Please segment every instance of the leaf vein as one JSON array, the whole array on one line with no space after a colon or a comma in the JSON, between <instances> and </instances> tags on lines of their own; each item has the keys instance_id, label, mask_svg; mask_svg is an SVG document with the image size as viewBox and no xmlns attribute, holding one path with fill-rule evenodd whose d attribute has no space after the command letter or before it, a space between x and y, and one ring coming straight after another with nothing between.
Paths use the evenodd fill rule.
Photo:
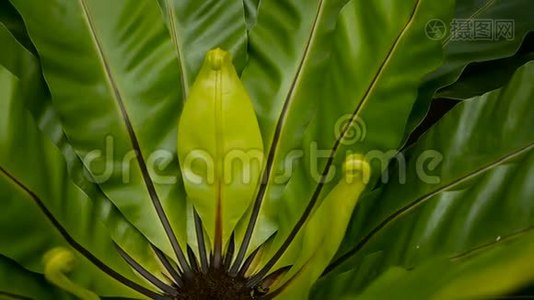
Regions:
<instances>
[{"instance_id":1,"label":"leaf vein","mask_svg":"<svg viewBox=\"0 0 534 300\"><path fill-rule=\"evenodd\" d=\"M79 0L86 21L104 71L106 79L113 92L114 99L119 108L123 121L128 133L132 147L136 153L136 157L145 184L157 214L164 228L165 232L182 267L187 274L189 270L187 263L175 234L165 213L143 157L142 151L126 108L121 93L115 80L108 61L107 61L100 41L97 36L95 27L85 0Z\"/></svg>"},{"instance_id":2,"label":"leaf vein","mask_svg":"<svg viewBox=\"0 0 534 300\"><path fill-rule=\"evenodd\" d=\"M421 205L436 195L448 189L459 185L468 180L483 174L504 163L529 151L534 147L534 142L528 145L509 153L485 166L470 173L465 174L443 186L433 191L419 197L413 201L395 211L387 217L360 240L356 246L341 256L329 265L322 276L324 276L351 257L355 255L379 232L386 227L411 211L421 207Z\"/></svg>"}]
</instances>

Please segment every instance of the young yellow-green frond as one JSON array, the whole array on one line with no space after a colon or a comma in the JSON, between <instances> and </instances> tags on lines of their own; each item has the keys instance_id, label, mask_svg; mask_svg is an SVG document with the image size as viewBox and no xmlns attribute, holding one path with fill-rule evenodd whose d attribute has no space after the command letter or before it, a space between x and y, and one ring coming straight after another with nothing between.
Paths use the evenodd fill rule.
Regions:
<instances>
[{"instance_id":1,"label":"young yellow-green frond","mask_svg":"<svg viewBox=\"0 0 534 300\"><path fill-rule=\"evenodd\" d=\"M279 262L279 267L294 261L290 271L278 282L270 290L280 289L279 299L307 299L312 286L332 259L342 241L353 211L357 204L361 194L369 181L371 170L370 166L366 159L360 154L353 154L346 158L343 167L343 176L337 184L328 194L310 218L292 246L288 249L287 256Z\"/></svg>"},{"instance_id":2,"label":"young yellow-green frond","mask_svg":"<svg viewBox=\"0 0 534 300\"><path fill-rule=\"evenodd\" d=\"M190 91L179 123L177 149L187 195L203 222L210 238L214 243L215 256L220 252L222 247L228 240L234 228L249 206L254 196L263 163L263 145L259 127L251 101L234 68L229 53L216 48L207 54L203 65Z\"/></svg>"},{"instance_id":3,"label":"young yellow-green frond","mask_svg":"<svg viewBox=\"0 0 534 300\"><path fill-rule=\"evenodd\" d=\"M100 299L96 294L88 290L87 290L73 282L65 275L70 272L75 268L76 260L74 253L64 248L55 248L45 253L43 260L45 267L45 274L46 279L57 286L83 300L96 300Z\"/></svg>"}]
</instances>

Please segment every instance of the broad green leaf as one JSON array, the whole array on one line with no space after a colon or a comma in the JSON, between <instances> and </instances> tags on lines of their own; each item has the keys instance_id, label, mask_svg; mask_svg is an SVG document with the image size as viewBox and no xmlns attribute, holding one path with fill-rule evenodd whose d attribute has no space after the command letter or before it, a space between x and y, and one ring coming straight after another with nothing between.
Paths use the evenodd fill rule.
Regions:
<instances>
[{"instance_id":1,"label":"broad green leaf","mask_svg":"<svg viewBox=\"0 0 534 300\"><path fill-rule=\"evenodd\" d=\"M261 0L242 0L244 5L245 13L245 18L247 26L247 29L250 30L255 24L256 23L258 10L260 3Z\"/></svg>"},{"instance_id":2,"label":"broad green leaf","mask_svg":"<svg viewBox=\"0 0 534 300\"><path fill-rule=\"evenodd\" d=\"M370 253L382 252L380 259L373 266L373 271L353 290L360 290L386 269L392 266L410 267L437 256L453 256L495 241L499 241L534 227L534 190L531 184L534 174L534 132L524 129L534 127L534 121L530 107L534 96L534 87L530 84L534 71L534 63L529 63L517 71L513 78L505 88L468 100L457 106L433 128L427 132L415 146L404 153L389 174L389 180L373 197L363 198L353 218L354 222L337 257L326 272L332 276L350 268L357 268ZM326 276L318 289L326 289L331 276Z\"/></svg>"},{"instance_id":3,"label":"broad green leaf","mask_svg":"<svg viewBox=\"0 0 534 300\"><path fill-rule=\"evenodd\" d=\"M33 45L29 37L27 32L23 21L20 15L9 1L2 1L0 4L0 24L6 27L24 47L33 53L36 53L35 47Z\"/></svg>"},{"instance_id":4,"label":"broad green leaf","mask_svg":"<svg viewBox=\"0 0 534 300\"><path fill-rule=\"evenodd\" d=\"M23 299L36 299L49 300L70 299L67 295L49 284L42 275L30 272L20 266L15 262L4 256L0 255L0 299L4 300Z\"/></svg>"},{"instance_id":5,"label":"broad green leaf","mask_svg":"<svg viewBox=\"0 0 534 300\"><path fill-rule=\"evenodd\" d=\"M252 103L233 66L230 54L220 49L216 49L207 53L204 63L191 89L183 110L178 127L177 149L187 195L199 214L215 247L215 258L222 254L222 246L226 244L238 222L252 202L263 164L263 147L260 131Z\"/></svg>"},{"instance_id":6,"label":"broad green leaf","mask_svg":"<svg viewBox=\"0 0 534 300\"><path fill-rule=\"evenodd\" d=\"M518 53L512 57L481 63L473 63L466 68L459 79L453 84L447 87L441 89L436 93L436 97L441 98L464 100L474 97L499 88L505 85L514 74L516 69L528 62L534 60L534 51L527 51Z\"/></svg>"},{"instance_id":7,"label":"broad green leaf","mask_svg":"<svg viewBox=\"0 0 534 300\"><path fill-rule=\"evenodd\" d=\"M50 96L41 75L38 61L16 41L14 37L0 23L0 42L3 46L0 50L0 64L7 68L12 73L20 78L21 84L25 87L22 92L26 108L31 111L34 119L40 128L61 151L66 160L70 178L74 183L86 193L94 204L96 215L106 226L113 240L123 249L128 249L128 253L146 268L156 274L161 274L161 267L157 261L149 243L143 235L127 222L117 209L105 196L95 183L91 182L85 173L85 169L81 161L72 148L63 132L63 128L51 101ZM34 259L41 259L37 255ZM5 241L12 239L1 239ZM9 244L16 244L14 241Z\"/></svg>"},{"instance_id":8,"label":"broad green leaf","mask_svg":"<svg viewBox=\"0 0 534 300\"><path fill-rule=\"evenodd\" d=\"M276 152L281 134L286 135L286 140L293 139L292 144L297 144L302 138L302 134L290 135L303 130L317 101L316 97L308 98L307 87L312 87L315 92L317 87L312 84L318 83L324 78L315 72L325 69L328 62L324 57L328 55L330 48L328 44L323 43L333 32L337 15L345 1L341 0L323 0L301 1L262 1L258 13L258 20L250 34L250 56L249 61L242 75L242 79L254 102L265 144ZM296 112L302 109L298 115L292 116L291 111ZM270 167L278 170L280 166Z\"/></svg>"},{"instance_id":9,"label":"broad green leaf","mask_svg":"<svg viewBox=\"0 0 534 300\"><path fill-rule=\"evenodd\" d=\"M323 79L323 71L329 63L327 59L330 48L328 41L334 29L337 16L346 0L287 0L279 1L267 0L260 3L256 22L249 35L249 60L242 75L242 79L253 100L263 138L267 160L260 187L248 218L253 222L244 222L237 228L236 239L239 247L237 263L234 263L234 271L243 260L247 251L252 251L265 241L276 231L277 205L288 178L276 178L283 174L287 166L286 159L289 152L299 147L303 137L304 130L309 121L318 100L317 87L321 86Z\"/></svg>"},{"instance_id":10,"label":"broad green leaf","mask_svg":"<svg viewBox=\"0 0 534 300\"><path fill-rule=\"evenodd\" d=\"M2 200L1 207L3 212L0 218L1 229L0 234L0 253L11 258L29 270L37 272L43 273L42 257L49 249L65 243L62 237L55 229L50 226L49 222L34 204L32 204L30 199L24 199L14 188L9 182L2 178L0 185L0 190L2 193ZM8 194L10 192L15 192L14 195ZM19 232L26 232L22 236Z\"/></svg>"},{"instance_id":11,"label":"broad green leaf","mask_svg":"<svg viewBox=\"0 0 534 300\"><path fill-rule=\"evenodd\" d=\"M41 103L44 102L49 103L49 94L41 74L41 70L37 61L33 55L20 43L4 24L0 23L0 41L2 45L0 49L0 64L21 80L23 85L28 87L22 91L21 97L28 103L27 107L38 107L47 106ZM43 109L43 115L51 115L50 118L56 118L54 112ZM35 110L31 109L33 114L40 108Z\"/></svg>"},{"instance_id":12,"label":"broad green leaf","mask_svg":"<svg viewBox=\"0 0 534 300\"><path fill-rule=\"evenodd\" d=\"M534 235L529 233L505 242L492 244L467 255L450 260L446 259L434 259L410 270L406 270L399 267L391 268L359 295L347 293L346 299L404 299L408 298L417 299L485 299L503 296L527 285L534 282L534 259L532 255L534 248Z\"/></svg>"},{"instance_id":13,"label":"broad green leaf","mask_svg":"<svg viewBox=\"0 0 534 300\"><path fill-rule=\"evenodd\" d=\"M74 248L84 259L83 266L78 273L81 283L104 295L115 296L131 296L139 294L125 287L124 283L135 285L140 290L146 290L124 261L113 251L115 247L104 226L95 216L94 206L84 193L79 188L69 181L67 170L62 156L55 146L39 132L29 113L24 108L24 103L19 96L20 87L18 79L4 68L0 66L0 121L0 140L2 144L0 148L0 178L4 203L4 207L16 212L27 211L11 222L21 222L19 226L32 228L26 235L12 236L16 232L21 235L16 223L9 223L10 215L3 217L2 223L15 228L1 232L12 235L6 239L13 239L6 243L2 241L2 253L9 254L32 270L43 271L43 266L34 261L43 256L48 247L60 241ZM39 229L34 226L47 225Z\"/></svg>"},{"instance_id":14,"label":"broad green leaf","mask_svg":"<svg viewBox=\"0 0 534 300\"><path fill-rule=\"evenodd\" d=\"M359 153L367 157L373 169L372 185L401 145L405 126L412 105L415 100L419 81L424 75L438 66L441 59L440 43L430 40L425 36L424 28L428 20L435 18L446 19L453 6L453 1L441 1L415 0L402 2L396 1L370 2L352 1L344 7L339 19L337 29L332 40L333 48L327 72L319 76L324 78L319 90L310 87L308 93L316 93L320 100L314 117L304 133L304 141L298 148L303 150L303 162L292 169L292 175L278 204L278 220L280 228L277 238L284 239L293 235L303 217L311 211L313 204L320 201L338 181L342 162L349 153Z\"/></svg>"},{"instance_id":15,"label":"broad green leaf","mask_svg":"<svg viewBox=\"0 0 534 300\"><path fill-rule=\"evenodd\" d=\"M239 74L245 66L247 51L247 41L244 3L240 0L214 0L194 1L172 0L158 0L164 15L172 38L174 50L181 63L180 68L184 95L183 102L187 97L189 89L192 85L201 67L205 55L210 49L220 48L231 53L234 63Z\"/></svg>"},{"instance_id":16,"label":"broad green leaf","mask_svg":"<svg viewBox=\"0 0 534 300\"><path fill-rule=\"evenodd\" d=\"M527 33L534 30L534 20L531 15L532 2L528 0L487 0L481 1L475 0L457 1L455 19L458 25L469 20L473 22L473 27L475 21L489 21L494 24L491 30L492 39L474 39L474 26L471 32L467 32L467 38L462 38L451 34L451 31L460 34L465 27L452 28L453 23L449 23L443 20L447 28L446 35L441 35L445 54L444 64L436 71L426 76L418 92L418 98L410 117L410 122L406 129L406 134L410 133L421 121L427 113L430 102L436 90L454 83L460 76L465 67L471 63L488 61L512 56L518 49ZM512 30L513 36L498 37L499 32L505 34L506 32L498 31L496 21L513 21Z\"/></svg>"},{"instance_id":17,"label":"broad green leaf","mask_svg":"<svg viewBox=\"0 0 534 300\"><path fill-rule=\"evenodd\" d=\"M90 172L90 177L97 181L105 194L119 209L126 219L139 229L149 240L170 255L174 248L175 255L180 258L179 240L183 244L186 238L185 198L175 151L176 133L176 121L180 112L180 80L179 67L169 35L156 2L147 0L138 1L128 0L115 1L112 5L102 0L59 1L37 4L21 0L11 1L22 16L41 58L43 71L51 92L54 105L62 121L63 128L76 153Z\"/></svg>"}]
</instances>

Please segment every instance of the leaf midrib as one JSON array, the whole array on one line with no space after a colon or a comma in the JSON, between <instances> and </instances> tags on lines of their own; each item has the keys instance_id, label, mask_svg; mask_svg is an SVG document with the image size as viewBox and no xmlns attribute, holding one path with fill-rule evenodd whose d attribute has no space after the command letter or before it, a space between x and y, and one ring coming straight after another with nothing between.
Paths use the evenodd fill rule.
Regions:
<instances>
[{"instance_id":1,"label":"leaf midrib","mask_svg":"<svg viewBox=\"0 0 534 300\"><path fill-rule=\"evenodd\" d=\"M181 38L178 33L177 28L177 17L173 5L173 0L165 0L165 5L167 10L167 14L169 19L169 29L171 32L171 38L179 60L180 70L181 75L182 93L182 101L185 102L188 94L189 94L189 81L186 67L185 62L186 62L183 51Z\"/></svg>"},{"instance_id":2,"label":"leaf midrib","mask_svg":"<svg viewBox=\"0 0 534 300\"><path fill-rule=\"evenodd\" d=\"M262 175L260 183L260 187L253 205L253 209L251 215L245 234L244 239L239 251L235 262L231 269L231 273L236 273L243 260L252 237L256 222L258 218L265 195L271 179L274 163L281 134L287 119L287 111L295 96L295 92L301 79L302 70L304 69L305 63L309 59L310 50L315 40L315 36L319 25L319 20L323 12L325 0L320 0L317 11L307 43L286 97L283 104L281 112L276 125L266 162Z\"/></svg>"},{"instance_id":3,"label":"leaf midrib","mask_svg":"<svg viewBox=\"0 0 534 300\"><path fill-rule=\"evenodd\" d=\"M21 295L12 293L10 292L4 291L0 291L0 296L4 296L15 299L26 300L31 300L31 298Z\"/></svg>"},{"instance_id":4,"label":"leaf midrib","mask_svg":"<svg viewBox=\"0 0 534 300\"><path fill-rule=\"evenodd\" d=\"M351 117L350 122L342 131L340 137L336 139L335 144L332 150L332 156L335 156L340 143L345 137L347 133L359 117L359 115L369 100L370 97L374 92L378 84L389 64L394 54L397 50L401 41L413 23L422 0L417 0L411 15L408 21L403 28L392 45L379 69L355 110ZM325 168L327 172L330 166L328 164ZM328 172L325 173L327 176Z\"/></svg>"},{"instance_id":5,"label":"leaf midrib","mask_svg":"<svg viewBox=\"0 0 534 300\"><path fill-rule=\"evenodd\" d=\"M97 36L95 27L85 0L79 0L80 5L88 27L93 43L95 47L109 87L113 93L113 98L118 106L121 114L122 119L127 130L132 147L136 153L136 158L146 187L157 214L164 228L166 234L181 265L187 274L189 270L187 263L175 234L165 213L143 157L139 142L136 135L123 100L120 90L113 76L110 65L106 59L101 43Z\"/></svg>"},{"instance_id":6,"label":"leaf midrib","mask_svg":"<svg viewBox=\"0 0 534 300\"><path fill-rule=\"evenodd\" d=\"M309 202L301 216L280 248L258 273L252 278L252 282L256 281L267 273L276 263L284 253L305 223L320 195L329 172L329 170L332 165L341 141L344 139L353 122L357 119L359 114L375 89L379 80L382 76L390 61L393 55L396 51L402 39L415 20L416 13L422 0L418 0L415 5L411 15L395 40L386 57L365 93L362 99L358 104L353 114L352 113L350 124L343 130L341 135L336 139L330 155L321 175L321 179L316 188Z\"/></svg>"},{"instance_id":7,"label":"leaf midrib","mask_svg":"<svg viewBox=\"0 0 534 300\"><path fill-rule=\"evenodd\" d=\"M27 196L31 198L40 210L58 231L69 245L88 260L99 269L114 279L128 287L146 296L148 296L154 299L165 299L158 294L136 283L125 277L107 265L90 252L89 250L75 240L44 203L40 197L20 180L6 169L2 166L0 166L0 176L4 177L15 184L15 186L22 190Z\"/></svg>"},{"instance_id":8,"label":"leaf midrib","mask_svg":"<svg viewBox=\"0 0 534 300\"><path fill-rule=\"evenodd\" d=\"M273 135L273 141L270 148L268 160L266 164L266 168L264 172L264 180L261 182L269 182L271 178L274 160L276 156L282 131L287 119L287 112L291 104L294 100L296 92L302 79L302 72L310 54L310 50L314 43L317 30L319 26L318 20L320 19L323 12L325 0L320 0L317 11L307 43L300 61L285 99L279 119Z\"/></svg>"},{"instance_id":9,"label":"leaf midrib","mask_svg":"<svg viewBox=\"0 0 534 300\"><path fill-rule=\"evenodd\" d=\"M490 250L505 242L515 240L533 231L534 231L534 226L530 226L506 235L500 236L500 239L491 241L491 242L480 245L463 252L459 254L453 256L449 258L452 261L459 261L472 256L470 255L476 255Z\"/></svg>"},{"instance_id":10,"label":"leaf midrib","mask_svg":"<svg viewBox=\"0 0 534 300\"><path fill-rule=\"evenodd\" d=\"M427 201L438 194L463 183L471 179L484 174L503 164L520 156L534 148L534 142L504 155L488 164L470 172L462 175L446 184L436 189L418 197L413 201L393 212L380 223L376 226L357 243L355 247L345 253L327 267L322 276L324 276L356 254L368 244L376 234L410 212L418 208Z\"/></svg>"},{"instance_id":11,"label":"leaf midrib","mask_svg":"<svg viewBox=\"0 0 534 300\"><path fill-rule=\"evenodd\" d=\"M483 13L493 6L497 1L498 0L488 0L485 4L475 11L467 20L472 20L477 17L481 14ZM452 33L450 33L443 43L443 48L445 48L452 40Z\"/></svg>"}]
</instances>

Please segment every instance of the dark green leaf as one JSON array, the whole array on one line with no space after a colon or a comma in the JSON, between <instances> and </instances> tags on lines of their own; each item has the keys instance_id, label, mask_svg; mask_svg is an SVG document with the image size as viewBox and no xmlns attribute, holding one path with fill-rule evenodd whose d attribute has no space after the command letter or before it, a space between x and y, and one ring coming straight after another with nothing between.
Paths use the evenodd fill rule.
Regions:
<instances>
[{"instance_id":1,"label":"dark green leaf","mask_svg":"<svg viewBox=\"0 0 534 300\"><path fill-rule=\"evenodd\" d=\"M320 201L339 179L341 164L349 153L360 153L368 158L373 168L372 175L372 184L400 146L407 118L416 96L416 91L420 78L439 65L441 58L440 44L427 38L424 32L425 23L436 17L446 19L453 7L453 1L391 1L386 5L370 2L352 1L343 9L333 41L334 48L327 72L323 74L316 74L318 80L324 77L320 91L306 85L305 98L309 104L315 96L319 102L316 114L304 133L304 138L298 149L303 149L303 163L296 166L280 200L276 203L280 229L277 237L286 243L312 208L314 203ZM334 158L327 159L331 152ZM389 18L395 14L394 20ZM305 111L300 105L301 112Z\"/></svg>"},{"instance_id":2,"label":"dark green leaf","mask_svg":"<svg viewBox=\"0 0 534 300\"><path fill-rule=\"evenodd\" d=\"M354 290L359 291L382 272L392 266L412 267L436 256L453 256L514 235L534 227L534 214L532 180L534 173L534 133L524 128L534 128L534 122L530 108L534 94L534 88L530 83L534 70L534 63L529 63L516 72L515 76L505 88L464 102L456 107L422 138L416 145L401 156L395 168L391 170L387 184L370 196L361 200L361 205L353 217L354 221L337 258L326 272L332 274L339 273L348 268L358 268L369 254L381 252L381 257L373 265L373 270ZM320 286L324 288L328 285L329 275Z\"/></svg>"},{"instance_id":3,"label":"dark green leaf","mask_svg":"<svg viewBox=\"0 0 534 300\"><path fill-rule=\"evenodd\" d=\"M261 0L243 0L243 2L245 10L245 18L247 26L247 29L250 30L255 24L257 19L257 15L260 3Z\"/></svg>"},{"instance_id":4,"label":"dark green leaf","mask_svg":"<svg viewBox=\"0 0 534 300\"><path fill-rule=\"evenodd\" d=\"M499 88L505 85L513 75L516 69L529 61L534 60L534 31L530 39L526 39L524 43L525 49L521 49L512 57L468 65L458 80L453 84L447 87L441 89L436 93L436 97L440 98L457 99L463 100L471 98Z\"/></svg>"},{"instance_id":5,"label":"dark green leaf","mask_svg":"<svg viewBox=\"0 0 534 300\"><path fill-rule=\"evenodd\" d=\"M234 264L234 271L242 261L246 252L250 252L272 235L276 229L274 222L278 217L277 207L280 200L281 193L288 179L279 180L274 178L284 172L288 152L299 147L303 137L303 132L311 117L318 100L316 87L321 85L323 71L327 65L330 46L327 42L333 32L337 16L345 0L285 0L283 1L263 1L260 5L256 24L250 32L249 53L249 61L242 75L242 79L252 98L257 113L266 153L266 167L262 177L262 181L251 212L250 222L243 222L238 228L236 236L239 247L237 263ZM256 223L262 225L255 228Z\"/></svg>"},{"instance_id":6,"label":"dark green leaf","mask_svg":"<svg viewBox=\"0 0 534 300\"><path fill-rule=\"evenodd\" d=\"M446 54L445 61L441 68L427 76L419 89L418 98L410 117L410 122L406 129L406 134L410 133L424 117L428 110L429 104L436 90L454 83L460 76L465 67L470 63L494 60L512 56L518 49L527 33L534 30L534 20L531 13L532 2L528 0L487 0L483 1L475 0L467 0L465 1L457 1L455 19L460 22L480 20L489 21L494 25L498 21L513 21L512 38L506 38L476 39L474 37L458 38L451 37L452 24L444 22L448 29L448 35L444 35L443 44L444 50ZM498 33L496 26L490 31L494 34ZM461 32L461 28L455 32Z\"/></svg>"},{"instance_id":7,"label":"dark green leaf","mask_svg":"<svg viewBox=\"0 0 534 300\"><path fill-rule=\"evenodd\" d=\"M128 253L148 269L156 274L160 274L161 268L155 258L150 245L146 238L127 222L114 205L109 201L98 187L85 176L85 168L73 149L63 131L62 125L51 102L50 96L41 75L38 61L25 49L15 39L5 28L0 25L0 42L3 46L0 50L0 64L8 68L10 72L21 78L21 85L25 87L21 92L21 96L27 109L31 111L34 119L40 128L61 151L67 163L70 179L89 196L94 204L95 214L106 226L113 240L123 248L128 249ZM37 255L34 259L42 259ZM13 240L10 244L17 244Z\"/></svg>"},{"instance_id":8,"label":"dark green leaf","mask_svg":"<svg viewBox=\"0 0 534 300\"><path fill-rule=\"evenodd\" d=\"M7 300L26 300L33 299L52 300L69 299L70 297L65 293L55 288L48 283L43 276L26 270L20 266L15 262L4 256L0 255L0 299Z\"/></svg>"},{"instance_id":9,"label":"dark green leaf","mask_svg":"<svg viewBox=\"0 0 534 300\"><path fill-rule=\"evenodd\" d=\"M408 270L396 267L390 269L374 282L363 292L357 296L349 293L345 294L346 299L461 299L487 299L501 296L506 299L506 293L511 293L517 289L534 282L534 257L532 253L534 249L534 235L530 233L505 242L495 244L479 250L475 253L470 253L468 257L451 259L434 259L414 269Z\"/></svg>"},{"instance_id":10,"label":"dark green leaf","mask_svg":"<svg viewBox=\"0 0 534 300\"><path fill-rule=\"evenodd\" d=\"M235 67L240 74L244 67L246 60L247 37L244 4L241 0L214 0L194 1L172 0L158 0L169 28L175 52L181 63L180 69L184 94L184 101L192 84L199 71L206 53L211 49L220 48L231 53Z\"/></svg>"},{"instance_id":11,"label":"dark green leaf","mask_svg":"<svg viewBox=\"0 0 534 300\"><path fill-rule=\"evenodd\" d=\"M37 53L37 52L29 37L27 32L23 21L20 15L9 1L2 1L0 4L0 23L8 29L24 47L33 53Z\"/></svg>"},{"instance_id":12,"label":"dark green leaf","mask_svg":"<svg viewBox=\"0 0 534 300\"><path fill-rule=\"evenodd\" d=\"M38 5L26 1L12 0L26 22L29 33L39 52L45 77L49 85L54 103L69 141L80 158L91 172L90 178L97 180L105 194L121 211L126 219L136 226L147 238L168 254L172 254L172 248L179 257L180 248L176 236L185 244L185 199L175 152L176 124L180 110L180 80L179 67L169 35L156 2L147 0L110 2L100 0L60 1Z\"/></svg>"},{"instance_id":13,"label":"dark green leaf","mask_svg":"<svg viewBox=\"0 0 534 300\"><path fill-rule=\"evenodd\" d=\"M102 223L95 217L92 203L80 189L70 182L62 156L54 145L41 135L19 97L20 86L18 79L4 68L0 67L1 100L0 105L0 140L2 144L0 151L0 168L1 192L5 201L5 207L17 212L26 211L13 221L8 214L1 222L14 228L1 233L7 234L11 233L12 243L3 243L2 253L9 254L30 269L43 272L43 267L36 260L42 257L53 246L64 246L66 241L85 259L79 273L80 281L100 293L112 296L125 296L138 295L121 284L127 282L142 287L129 268L113 250L114 245ZM16 222L21 222L19 226L31 228L26 235L21 235ZM13 236L12 233L19 233L19 237ZM39 230L35 227L40 225L44 225ZM32 253L28 260L28 250Z\"/></svg>"}]
</instances>

